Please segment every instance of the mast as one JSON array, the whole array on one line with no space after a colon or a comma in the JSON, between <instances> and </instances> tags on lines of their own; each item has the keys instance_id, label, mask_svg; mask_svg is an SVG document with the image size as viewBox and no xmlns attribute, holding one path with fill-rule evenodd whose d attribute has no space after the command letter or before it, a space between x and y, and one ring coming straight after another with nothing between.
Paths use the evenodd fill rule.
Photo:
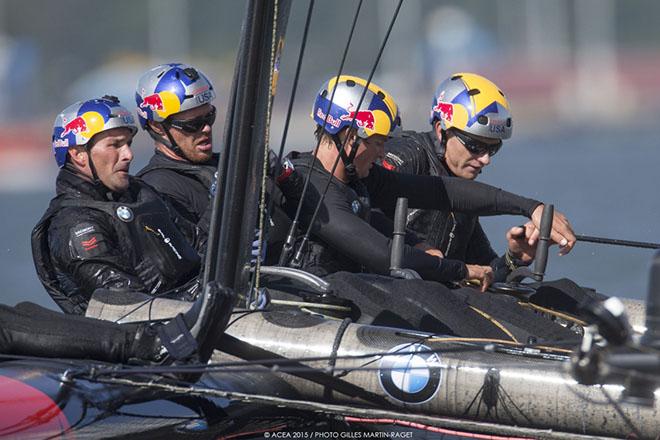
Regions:
<instances>
[{"instance_id":1,"label":"mast","mask_svg":"<svg viewBox=\"0 0 660 440\"><path fill-rule=\"evenodd\" d=\"M247 7L237 59L225 126L224 145L218 168L218 176L204 269L204 285L213 280L240 293L245 293L249 280L250 245L254 238L257 216L257 206L262 182L264 162L264 150L268 144L268 129L270 122L270 112L277 79L277 68L290 8L290 0L249 0Z\"/></svg>"}]
</instances>

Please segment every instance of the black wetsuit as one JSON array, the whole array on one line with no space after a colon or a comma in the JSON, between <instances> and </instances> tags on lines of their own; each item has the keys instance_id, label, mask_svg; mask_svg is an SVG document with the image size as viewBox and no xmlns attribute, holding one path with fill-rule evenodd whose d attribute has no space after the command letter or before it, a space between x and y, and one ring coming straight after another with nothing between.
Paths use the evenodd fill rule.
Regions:
<instances>
[{"instance_id":1,"label":"black wetsuit","mask_svg":"<svg viewBox=\"0 0 660 440\"><path fill-rule=\"evenodd\" d=\"M442 251L446 258L463 261L468 264L489 265L494 269L495 281L503 281L510 272L503 257L499 257L492 247L476 215L445 210L409 209L407 226L428 244ZM445 163L443 147L439 143L434 132L423 132L405 131L390 139L385 143L386 154L382 165L389 170L408 174L438 176L453 176ZM386 212L389 217L393 217L393 212Z\"/></svg>"},{"instance_id":2,"label":"black wetsuit","mask_svg":"<svg viewBox=\"0 0 660 440\"><path fill-rule=\"evenodd\" d=\"M129 289L157 295L175 289L171 296L180 299L192 299L198 290L197 279L201 265L200 254L204 251L208 228L208 214L197 224L193 224L178 214L176 210L152 188L138 179L131 178L129 188L121 194L111 193L101 185L94 185L66 167L60 171L57 180L57 195L32 233L33 255L39 278L55 301L65 312L81 314L85 312L89 299L96 288Z\"/></svg>"},{"instance_id":3,"label":"black wetsuit","mask_svg":"<svg viewBox=\"0 0 660 440\"><path fill-rule=\"evenodd\" d=\"M529 216L540 202L518 196L484 184L451 177L417 176L395 173L375 165L367 178L348 184L333 179L314 226L311 242L304 252L302 268L320 276L339 271L359 272L364 271L379 274L388 274L389 270L391 222L386 222L380 217L377 223L370 220L371 208L379 208L386 212L394 209L397 197L408 197L410 208L445 209L475 215L487 215L508 214ZM460 261L436 258L408 245L404 251L403 267L416 270L424 279L444 282L464 279L467 275L465 264ZM312 213L330 174L317 162L311 178L309 191L303 205L301 222L303 226L309 223ZM312 154L292 155L294 167L302 176L309 172ZM295 212L295 195L285 193L289 214Z\"/></svg>"},{"instance_id":4,"label":"black wetsuit","mask_svg":"<svg viewBox=\"0 0 660 440\"><path fill-rule=\"evenodd\" d=\"M215 178L217 170L219 155L215 153L208 162L203 164L195 164L173 159L156 150L149 163L137 173L137 176L163 194L167 195L174 206L180 214L194 223L198 223L206 211L213 191L212 187L215 183Z\"/></svg>"}]
</instances>

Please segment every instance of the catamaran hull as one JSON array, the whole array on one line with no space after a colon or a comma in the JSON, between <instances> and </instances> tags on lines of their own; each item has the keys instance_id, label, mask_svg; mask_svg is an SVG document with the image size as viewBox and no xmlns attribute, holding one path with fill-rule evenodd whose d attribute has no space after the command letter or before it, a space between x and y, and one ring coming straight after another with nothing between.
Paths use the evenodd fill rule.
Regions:
<instances>
[{"instance_id":1,"label":"catamaran hull","mask_svg":"<svg viewBox=\"0 0 660 440\"><path fill-rule=\"evenodd\" d=\"M657 403L649 407L620 402L622 387L617 385L589 386L577 384L567 371L567 362L556 355L510 350L509 354L485 351L462 343L429 338L426 334L388 328L343 323L300 314L294 319L286 312L251 313L237 320L226 330L236 341L225 342L227 351L244 358L263 359L281 358L292 359L337 356L336 362L322 361L303 362L308 366L324 370L333 369L338 373L337 382L329 384L298 367L292 374L280 373L282 377L307 400L326 401L329 397L340 403L381 405L377 396L383 397L389 405L419 414L455 417L571 433L601 436L624 437L636 432L646 438L655 438L660 432L660 421ZM368 356L356 359L343 358L389 351L390 356ZM227 360L226 356L217 351L214 361ZM357 388L345 387L341 393L343 383ZM610 402L617 402L620 412Z\"/></svg>"}]
</instances>

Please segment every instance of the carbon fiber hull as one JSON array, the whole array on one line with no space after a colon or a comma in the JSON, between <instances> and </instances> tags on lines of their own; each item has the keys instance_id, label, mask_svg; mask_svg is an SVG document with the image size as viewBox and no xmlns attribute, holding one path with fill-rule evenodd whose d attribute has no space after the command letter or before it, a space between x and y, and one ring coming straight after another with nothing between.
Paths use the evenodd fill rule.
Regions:
<instances>
[{"instance_id":1,"label":"carbon fiber hull","mask_svg":"<svg viewBox=\"0 0 660 440\"><path fill-rule=\"evenodd\" d=\"M228 343L226 350L245 358L326 358L322 360L303 363L323 371L334 370L336 381L356 386L343 389L338 384L329 384L298 373L280 375L306 400L327 401L330 397L336 403L382 405L375 396L385 398L392 407L422 415L434 415L578 434L598 436L627 437L636 430L645 438L655 438L660 431L660 422L657 401L652 408L619 402L620 414L610 402L620 400L623 388L617 385L591 386L579 385L568 373L566 356L550 352L509 349L504 353L485 351L481 343L471 347L469 342L453 339L430 338L424 334L388 328L348 324L308 316L294 320L282 312L247 314L228 328L227 333L241 342ZM217 351L214 360L221 361L227 356ZM374 353L391 353L387 356L378 355L369 356Z\"/></svg>"}]
</instances>

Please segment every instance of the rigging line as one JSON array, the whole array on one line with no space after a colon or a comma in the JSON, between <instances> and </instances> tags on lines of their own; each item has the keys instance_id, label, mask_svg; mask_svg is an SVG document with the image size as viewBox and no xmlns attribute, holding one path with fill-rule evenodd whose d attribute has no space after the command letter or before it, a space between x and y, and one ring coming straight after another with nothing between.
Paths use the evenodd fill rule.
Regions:
<instances>
[{"instance_id":1,"label":"rigging line","mask_svg":"<svg viewBox=\"0 0 660 440\"><path fill-rule=\"evenodd\" d=\"M334 173L338 164L339 160L346 151L346 146L350 137L350 132L354 129L358 112L361 107L385 48L402 4L403 0L399 0L398 4L393 15L384 38L377 55L362 93L344 140L334 163L324 190L320 197L313 214L310 220L305 234L294 257L294 260L298 266L302 257L302 252L311 235L311 231L332 181L334 177ZM352 147L349 159L349 164L354 159L358 146L356 141ZM316 157L313 158L308 177L311 176ZM337 89L338 85L338 80L333 89L333 91ZM304 199L301 197L300 207ZM322 138L321 135L319 138L319 145ZM329 114L330 106L327 112ZM325 131L325 122L323 128Z\"/></svg>"},{"instance_id":2,"label":"rigging line","mask_svg":"<svg viewBox=\"0 0 660 440\"><path fill-rule=\"evenodd\" d=\"M225 331L238 321L243 318L254 313L260 312L260 310L249 310L240 312L238 313L242 313L242 314L231 321L229 322L225 328Z\"/></svg>"},{"instance_id":3,"label":"rigging line","mask_svg":"<svg viewBox=\"0 0 660 440\"><path fill-rule=\"evenodd\" d=\"M456 337L432 337L427 339L428 342L461 342L470 343L499 344L523 348L536 348L567 353L572 353L572 350L550 346L546 345L554 342L552 341L543 341L544 345L536 344L525 344L501 339L487 338ZM569 342L567 341L555 341L559 344L563 342Z\"/></svg>"},{"instance_id":4,"label":"rigging line","mask_svg":"<svg viewBox=\"0 0 660 440\"><path fill-rule=\"evenodd\" d=\"M477 400L482 394L485 387L485 383L484 383L477 392L474 397L470 403L466 408L461 415L461 417L466 417L474 404ZM476 413L477 417L479 413L479 408L476 409L477 415Z\"/></svg>"},{"instance_id":5,"label":"rigging line","mask_svg":"<svg viewBox=\"0 0 660 440\"><path fill-rule=\"evenodd\" d=\"M149 319L146 321L150 323L153 321L163 321L163 319L155 319L151 318L152 314L153 304L154 301L169 294L184 291L183 286L189 286L190 281L183 285L178 288L175 288L162 292L151 294L146 294L150 296L150 297L136 304L134 308L129 310L123 315L110 322L119 323L120 319L121 320L131 315L136 312L143 307L149 304L149 311L148 313ZM191 288L190 292L195 292L198 287L194 289ZM199 280L197 283L199 287Z\"/></svg>"},{"instance_id":6,"label":"rigging line","mask_svg":"<svg viewBox=\"0 0 660 440\"><path fill-rule=\"evenodd\" d=\"M154 297L147 299L142 302L137 304L134 308L128 311L113 321L111 322L117 323L127 317L135 313L142 308L147 305L149 305L149 310L148 314L149 318L148 321L151 322L152 320L151 315L152 313L153 303L158 296L154 296Z\"/></svg>"},{"instance_id":7,"label":"rigging line","mask_svg":"<svg viewBox=\"0 0 660 440\"><path fill-rule=\"evenodd\" d=\"M357 355L345 355L337 356L337 359L364 359L374 357L394 356L421 353L464 353L487 349L492 342L479 345L480 338L447 338L443 339L437 338L420 338L420 341L458 343L460 347L453 347L449 349L442 348L413 352L397 352L393 353L381 352L368 353ZM317 357L306 357L283 359L264 359L256 361L244 361L209 364L187 364L188 369L199 366L219 368L225 366L273 363L302 362L327 361L329 356L319 356ZM79 376L88 373L90 369L94 369L96 374L111 374L114 372L139 371L165 373L173 371L173 367L158 367L158 371L153 367L115 368L117 367L99 368L99 364L103 365L103 361L97 361L98 363L79 370L75 375ZM0 354L0 359L15 360L52 360L52 357L8 354ZM502 365L508 368L520 368L518 363ZM260 311L249 311L236 319L240 319L248 314L262 312ZM516 345L508 341L499 341L511 345ZM80 367L76 363L70 360L73 366ZM185 367L179 364L178 368ZM534 345L526 347L534 348Z\"/></svg>"},{"instance_id":8,"label":"rigging line","mask_svg":"<svg viewBox=\"0 0 660 440\"><path fill-rule=\"evenodd\" d=\"M520 343L516 338L500 321L496 320L493 316L478 308L471 305L467 306L490 322L509 337L513 341L511 342Z\"/></svg>"},{"instance_id":9,"label":"rigging line","mask_svg":"<svg viewBox=\"0 0 660 440\"><path fill-rule=\"evenodd\" d=\"M328 310L332 310L346 312L350 312L352 308L345 306L301 301L281 300L275 299L270 301L271 304L276 305L281 305L285 306L298 307L303 310L311 309Z\"/></svg>"},{"instance_id":10,"label":"rigging line","mask_svg":"<svg viewBox=\"0 0 660 440\"><path fill-rule=\"evenodd\" d=\"M301 373L307 374L298 376L303 379L312 380L309 376L311 374L328 376L328 378L340 378L354 372L369 372L400 371L404 369L407 371L417 371L428 372L428 366L413 366L409 364L405 366L400 365L388 367L367 367L356 370L354 367L333 367L325 366L321 367L309 366L290 366L282 367L276 364L269 368L262 366L255 366L251 368L247 368L242 366L224 367L220 369L207 366L200 366L194 369L183 366L179 368L160 368L168 373L255 373L262 374L267 371L274 373L284 373L288 374ZM130 375L148 373L157 374L161 372L140 369L137 372L133 370L126 371L122 370L116 370L117 373L125 373ZM329 383L323 385L333 389L333 385ZM332 371L339 373L333 376ZM180 381L182 384L186 381Z\"/></svg>"},{"instance_id":11,"label":"rigging line","mask_svg":"<svg viewBox=\"0 0 660 440\"><path fill-rule=\"evenodd\" d=\"M587 322L569 314L548 308L530 302L520 301L517 304L521 307L525 308L529 308L561 318L570 322L584 326L588 325Z\"/></svg>"},{"instance_id":12,"label":"rigging line","mask_svg":"<svg viewBox=\"0 0 660 440\"><path fill-rule=\"evenodd\" d=\"M269 369L273 372L291 373L298 372L309 372L311 367L318 373L331 374L331 367L286 366L292 362L288 359L282 359L281 361L265 360L211 364L197 364L161 367L140 367L94 371L94 376L107 375L149 373L153 374L182 372L183 373L202 372L223 372L227 373L235 371L248 372L263 372L266 365L272 365ZM335 367L336 379L354 372L361 372L391 370L395 370L402 367L369 367L365 365L355 367ZM374 355L368 357L381 356L378 360L386 356L409 356L423 351L404 353L400 352ZM517 364L497 365L501 368L524 368ZM470 350L453 349L442 353L463 353ZM460 366L444 366L448 369L460 369ZM246 368L245 365L255 365L260 368ZM407 369L414 370L419 368L411 366ZM327 356L319 360L328 360ZM300 365L300 361L295 363ZM423 369L427 367L419 367Z\"/></svg>"},{"instance_id":13,"label":"rigging line","mask_svg":"<svg viewBox=\"0 0 660 440\"><path fill-rule=\"evenodd\" d=\"M224 368L234 368L255 365L267 366L272 364L281 369L281 365L295 364L299 364L303 362L321 362L329 360L329 356L318 356L316 357L284 358L267 358L251 360L246 360L206 364L196 364L174 365L156 367L152 366L139 367L125 366L118 368L114 367L102 368L90 368L93 376L120 374L151 373L192 372L217 370L220 371ZM435 353L463 353L475 351L474 347L453 347L449 349L422 350L412 351L382 352L359 354L361 355L337 355L336 359L347 360L365 359L374 357L405 356L418 354ZM357 370L357 367L351 367Z\"/></svg>"},{"instance_id":14,"label":"rigging line","mask_svg":"<svg viewBox=\"0 0 660 440\"><path fill-rule=\"evenodd\" d=\"M525 418L528 423L532 424L533 422L520 408L502 385L499 385L498 388L502 395L500 396L507 412L509 412L508 405L504 399L506 398L517 411ZM515 420L512 416L512 421L516 421Z\"/></svg>"},{"instance_id":15,"label":"rigging line","mask_svg":"<svg viewBox=\"0 0 660 440\"><path fill-rule=\"evenodd\" d=\"M305 179L301 195L294 218L288 232L280 257L279 266L287 266L289 257L293 249L296 234L301 213L302 203L308 190L311 174L317 157L317 153L321 140L320 136L316 144L313 155L312 164L310 172ZM363 2L363 0L359 1L351 26L338 71L337 77L341 76L354 33ZM336 88L332 92L324 120L323 126L326 125L334 99Z\"/></svg>"},{"instance_id":16,"label":"rigging line","mask_svg":"<svg viewBox=\"0 0 660 440\"><path fill-rule=\"evenodd\" d=\"M265 202L266 194L266 182L268 166L270 135L270 124L272 113L272 107L276 86L274 72L276 68L277 59L281 56L281 48L278 48L277 35L277 24L279 2L275 0L274 5L273 19L272 28L271 51L269 75L269 99L267 100L266 119L268 122L265 127L261 188L259 201L258 242L254 275L249 286L246 296L246 307L249 308L252 297L252 292L259 289L260 285L260 275L262 248L263 248L264 224L267 215Z\"/></svg>"},{"instance_id":17,"label":"rigging line","mask_svg":"<svg viewBox=\"0 0 660 440\"><path fill-rule=\"evenodd\" d=\"M388 353L384 351L384 355L379 355L379 357L367 361L362 364L352 368L353 369L345 369L346 371L340 376L339 374L338 377L340 377L348 374L353 371L357 371L365 369L374 362L382 360ZM411 341L405 348L408 348L416 344L420 344L428 340L428 337L420 337L419 339ZM401 354L398 350L395 354ZM412 354L416 352L408 352ZM422 352L424 351L419 351Z\"/></svg>"},{"instance_id":18,"label":"rigging line","mask_svg":"<svg viewBox=\"0 0 660 440\"><path fill-rule=\"evenodd\" d=\"M630 419L623 411L621 407L610 395L601 385L600 389L603 394L614 408L615 410L636 436L638 438L643 438L643 435Z\"/></svg>"},{"instance_id":19,"label":"rigging line","mask_svg":"<svg viewBox=\"0 0 660 440\"><path fill-rule=\"evenodd\" d=\"M519 423L509 408L508 405L503 396L499 395L498 394L498 399L497 401L503 409L506 414L505 415L509 417L510 423L512 423L515 425L519 425ZM496 404L495 409L499 406ZM528 422L529 424L529 419Z\"/></svg>"}]
</instances>

